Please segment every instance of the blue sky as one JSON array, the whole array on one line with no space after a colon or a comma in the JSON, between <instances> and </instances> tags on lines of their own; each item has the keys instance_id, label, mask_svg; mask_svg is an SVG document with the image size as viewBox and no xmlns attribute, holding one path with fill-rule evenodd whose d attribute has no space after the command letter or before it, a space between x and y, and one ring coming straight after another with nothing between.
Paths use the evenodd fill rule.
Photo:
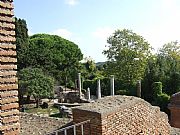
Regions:
<instances>
[{"instance_id":1,"label":"blue sky","mask_svg":"<svg viewBox=\"0 0 180 135\"><path fill-rule=\"evenodd\" d=\"M14 0L15 10L15 15L16 17L25 19L27 22L30 35L38 33L42 33L55 34L65 38L74 42L78 45L85 57L90 57L97 62L106 60L106 57L101 53L105 48L107 38L117 29L130 29L142 36L157 50L160 47L165 43L179 39L180 31L180 0Z\"/></svg>"}]
</instances>

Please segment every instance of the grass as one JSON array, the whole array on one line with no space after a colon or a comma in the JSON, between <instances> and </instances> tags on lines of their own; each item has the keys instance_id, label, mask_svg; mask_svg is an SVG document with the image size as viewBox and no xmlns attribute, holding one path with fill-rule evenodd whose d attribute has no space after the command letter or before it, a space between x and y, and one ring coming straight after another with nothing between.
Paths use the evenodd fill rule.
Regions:
<instances>
[{"instance_id":1,"label":"grass","mask_svg":"<svg viewBox=\"0 0 180 135\"><path fill-rule=\"evenodd\" d=\"M42 109L41 107L37 108L29 108L25 109L25 112L28 113L39 114L37 115L43 114L47 114L51 116L52 115L58 114L57 115L58 117L59 112L60 111L56 108L52 106L46 109Z\"/></svg>"}]
</instances>

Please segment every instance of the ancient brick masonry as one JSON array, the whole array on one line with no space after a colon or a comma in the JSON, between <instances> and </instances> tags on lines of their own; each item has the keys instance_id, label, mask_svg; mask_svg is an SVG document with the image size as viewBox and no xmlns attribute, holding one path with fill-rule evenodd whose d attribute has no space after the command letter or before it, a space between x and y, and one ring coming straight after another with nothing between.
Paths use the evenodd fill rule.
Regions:
<instances>
[{"instance_id":1,"label":"ancient brick masonry","mask_svg":"<svg viewBox=\"0 0 180 135\"><path fill-rule=\"evenodd\" d=\"M86 104L82 106L73 109L73 119L74 123L76 123L81 122L86 120L90 120L90 128L88 127L84 128L85 134L90 132L86 132L90 130L91 130L91 135L161 135L169 135L170 133L170 126L168 122L168 118L166 114L160 111L159 107L156 107L152 106L147 102L142 99L134 97L128 96L122 96L118 95L120 96L111 96L100 99L93 103Z\"/></svg>"},{"instance_id":2,"label":"ancient brick masonry","mask_svg":"<svg viewBox=\"0 0 180 135\"><path fill-rule=\"evenodd\" d=\"M16 57L15 32L15 28L13 16L13 3L12 5L13 0L0 0L0 134L7 135L18 135L19 133L19 115L18 106L19 108L18 101L18 88L16 75L16 71L17 67L16 64L17 60Z\"/></svg>"},{"instance_id":3,"label":"ancient brick masonry","mask_svg":"<svg viewBox=\"0 0 180 135\"><path fill-rule=\"evenodd\" d=\"M171 126L178 128L180 128L180 92L176 93L171 96L170 102L168 106L168 107L170 110L171 115L170 113L171 118L170 116L170 122Z\"/></svg>"}]
</instances>

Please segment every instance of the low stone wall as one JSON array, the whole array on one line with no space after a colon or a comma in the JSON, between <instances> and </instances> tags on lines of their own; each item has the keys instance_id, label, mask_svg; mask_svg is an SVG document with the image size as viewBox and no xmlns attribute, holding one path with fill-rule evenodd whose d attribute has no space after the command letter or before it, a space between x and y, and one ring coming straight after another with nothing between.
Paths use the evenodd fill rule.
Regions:
<instances>
[{"instance_id":1,"label":"low stone wall","mask_svg":"<svg viewBox=\"0 0 180 135\"><path fill-rule=\"evenodd\" d=\"M89 127L88 127L83 130L87 131L91 130L91 135L103 135L132 134L132 135L137 134L143 134L141 135L147 134L151 135L152 134L158 135L160 134L165 135L169 135L170 133L170 126L168 122L168 118L166 114L162 112L159 111L161 110L157 107L152 106L147 102L142 99L134 97L128 96L122 96L118 95L120 96L107 97L100 99L93 103L86 104L80 107L77 107L73 109L73 121L74 123L78 123L86 120L90 120L90 130Z\"/></svg>"}]
</instances>

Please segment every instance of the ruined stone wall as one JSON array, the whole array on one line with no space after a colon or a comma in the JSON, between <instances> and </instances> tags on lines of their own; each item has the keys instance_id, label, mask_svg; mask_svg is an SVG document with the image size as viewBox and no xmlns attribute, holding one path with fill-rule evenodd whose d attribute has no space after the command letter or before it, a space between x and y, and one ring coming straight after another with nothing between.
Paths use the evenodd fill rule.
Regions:
<instances>
[{"instance_id":1,"label":"ruined stone wall","mask_svg":"<svg viewBox=\"0 0 180 135\"><path fill-rule=\"evenodd\" d=\"M171 96L170 102L168 106L168 107L170 111L170 122L171 126L178 128L180 128L180 92L176 93Z\"/></svg>"},{"instance_id":2,"label":"ruined stone wall","mask_svg":"<svg viewBox=\"0 0 180 135\"><path fill-rule=\"evenodd\" d=\"M14 135L19 134L19 116L18 106L19 108L18 101L18 88L16 74L16 68L17 70L16 61L17 63L16 55L15 34L15 30L14 32L15 27L13 17L13 3L12 5L13 0L0 0L0 134L7 135Z\"/></svg>"},{"instance_id":3,"label":"ruined stone wall","mask_svg":"<svg viewBox=\"0 0 180 135\"><path fill-rule=\"evenodd\" d=\"M166 114L160 111L159 107L154 107L142 99L134 97L122 96L116 96L112 97L107 97L100 99L93 103L86 104L80 107L74 108L73 111L73 119L74 123L78 123L86 120L90 120L90 130L89 127L85 128L86 131L91 130L91 135L124 135L128 134L133 135L139 134L146 135L144 134L152 135L150 134L158 135L162 134L163 135L169 135L170 133L170 126L168 122L168 118Z\"/></svg>"}]
</instances>

